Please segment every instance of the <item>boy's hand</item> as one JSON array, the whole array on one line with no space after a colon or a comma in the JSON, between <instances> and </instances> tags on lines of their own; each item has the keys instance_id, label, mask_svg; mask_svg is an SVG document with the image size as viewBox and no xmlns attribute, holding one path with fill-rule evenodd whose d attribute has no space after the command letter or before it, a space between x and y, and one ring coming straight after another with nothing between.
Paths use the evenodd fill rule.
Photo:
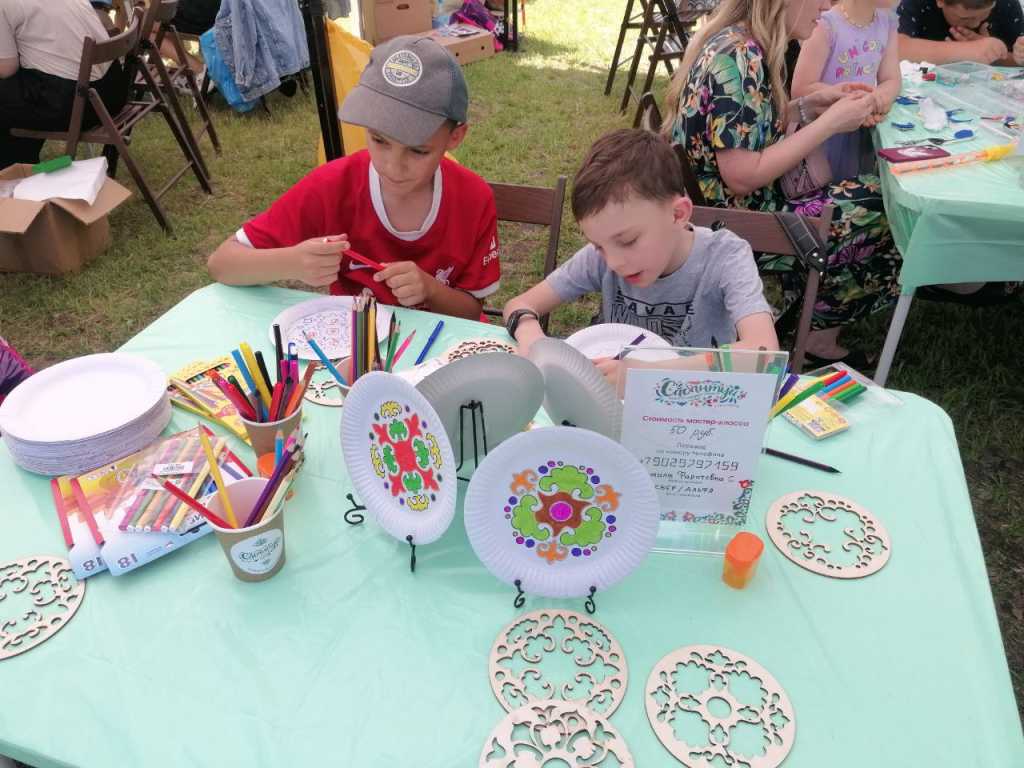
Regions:
<instances>
[{"instance_id":1,"label":"boy's hand","mask_svg":"<svg viewBox=\"0 0 1024 768\"><path fill-rule=\"evenodd\" d=\"M970 58L981 63L990 64L1001 59L1005 59L1008 55L1008 51L1006 46L999 38L989 37L978 37L977 39L970 41L972 52Z\"/></svg>"},{"instance_id":2,"label":"boy's hand","mask_svg":"<svg viewBox=\"0 0 1024 768\"><path fill-rule=\"evenodd\" d=\"M619 397L622 397L625 381L624 373L627 366L625 361L608 358L597 358L593 360L595 366L612 388L617 392Z\"/></svg>"},{"instance_id":3,"label":"boy's hand","mask_svg":"<svg viewBox=\"0 0 1024 768\"><path fill-rule=\"evenodd\" d=\"M990 35L988 22L981 24L977 31L966 27L955 26L950 28L950 35L953 41L971 41L987 37Z\"/></svg>"},{"instance_id":4,"label":"boy's hand","mask_svg":"<svg viewBox=\"0 0 1024 768\"><path fill-rule=\"evenodd\" d=\"M1016 64L1024 66L1024 36L1016 38L1012 51L1013 58Z\"/></svg>"},{"instance_id":5,"label":"boy's hand","mask_svg":"<svg viewBox=\"0 0 1024 768\"><path fill-rule=\"evenodd\" d=\"M384 282L402 306L411 307L426 304L439 284L436 279L426 273L413 262L409 261L389 263L384 269L377 272L374 276L375 282Z\"/></svg>"},{"instance_id":6,"label":"boy's hand","mask_svg":"<svg viewBox=\"0 0 1024 768\"><path fill-rule=\"evenodd\" d=\"M342 258L342 253L350 247L346 234L328 238L320 237L309 239L293 247L298 256L297 272L295 278L313 287L324 287L334 282L337 278Z\"/></svg>"}]
</instances>

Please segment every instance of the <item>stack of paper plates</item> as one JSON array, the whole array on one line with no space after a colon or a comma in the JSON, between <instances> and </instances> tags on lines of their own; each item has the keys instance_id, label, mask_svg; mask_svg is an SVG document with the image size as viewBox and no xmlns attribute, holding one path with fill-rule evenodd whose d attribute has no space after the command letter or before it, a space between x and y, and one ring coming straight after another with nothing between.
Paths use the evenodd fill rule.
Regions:
<instances>
[{"instance_id":1,"label":"stack of paper plates","mask_svg":"<svg viewBox=\"0 0 1024 768\"><path fill-rule=\"evenodd\" d=\"M167 394L167 378L158 366L145 359L124 353L111 353L85 356L58 364L33 375L13 390L0 407L0 431L14 461L27 470L46 475L77 474L97 467L134 452L156 440L170 419L171 408Z\"/></svg>"}]
</instances>

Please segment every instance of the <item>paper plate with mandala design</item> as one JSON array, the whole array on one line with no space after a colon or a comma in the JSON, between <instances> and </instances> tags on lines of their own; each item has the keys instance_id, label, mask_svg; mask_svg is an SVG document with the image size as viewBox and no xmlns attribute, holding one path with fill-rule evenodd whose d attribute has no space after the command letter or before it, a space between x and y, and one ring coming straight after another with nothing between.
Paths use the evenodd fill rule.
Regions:
<instances>
[{"instance_id":1,"label":"paper plate with mandala design","mask_svg":"<svg viewBox=\"0 0 1024 768\"><path fill-rule=\"evenodd\" d=\"M625 742L608 719L575 702L541 701L513 710L496 726L485 742L479 761L480 768L534 768L562 766L568 768L599 767L634 768L635 762Z\"/></svg>"},{"instance_id":2,"label":"paper plate with mandala design","mask_svg":"<svg viewBox=\"0 0 1024 768\"><path fill-rule=\"evenodd\" d=\"M453 520L457 495L457 478L450 443L439 418L425 398L409 383L392 374L373 371L359 378L346 397L341 420L341 444L348 473L363 503L388 533L403 541L410 535L414 544L427 544L440 537Z\"/></svg>"},{"instance_id":3,"label":"paper plate with mandala design","mask_svg":"<svg viewBox=\"0 0 1024 768\"><path fill-rule=\"evenodd\" d=\"M750 768L773 768L783 762L793 746L796 734L795 713L786 693L772 675L754 660L728 648L706 645L694 645L678 649L660 659L648 678L644 698L648 719L658 738L668 751L688 768L718 768L723 765Z\"/></svg>"},{"instance_id":4,"label":"paper plate with mandala design","mask_svg":"<svg viewBox=\"0 0 1024 768\"><path fill-rule=\"evenodd\" d=\"M83 601L86 581L78 581L74 576L69 562L65 559L51 556L34 556L0 564L0 661L31 649L51 638L71 620Z\"/></svg>"},{"instance_id":5,"label":"paper plate with mandala design","mask_svg":"<svg viewBox=\"0 0 1024 768\"><path fill-rule=\"evenodd\" d=\"M514 355L516 347L510 342L491 338L475 338L462 340L448 349L444 355L445 361L449 363L478 354L490 352L502 352Z\"/></svg>"},{"instance_id":6,"label":"paper plate with mandala design","mask_svg":"<svg viewBox=\"0 0 1024 768\"><path fill-rule=\"evenodd\" d=\"M601 591L621 580L642 562L654 544L659 522L659 503L651 478L634 456L618 443L587 429L549 426L515 435L490 452L474 473L465 497L464 514L469 541L479 558L494 575L511 585L519 578L524 592L551 597L575 597L587 595L592 586Z\"/></svg>"},{"instance_id":7,"label":"paper plate with mandala design","mask_svg":"<svg viewBox=\"0 0 1024 768\"><path fill-rule=\"evenodd\" d=\"M800 491L781 497L773 503L766 517L767 532L775 545L788 559L806 569L822 575L844 579L860 578L875 573L887 563L891 552L890 537L884 526L863 506L835 494L818 491Z\"/></svg>"},{"instance_id":8,"label":"paper plate with mandala design","mask_svg":"<svg viewBox=\"0 0 1024 768\"><path fill-rule=\"evenodd\" d=\"M349 356L351 348L351 317L353 296L322 296L292 306L278 314L271 323L269 330L270 341L274 342L273 325L277 324L281 327L282 340L286 350L290 341L296 344L299 358L305 360L320 360L303 336L303 331L314 339L328 357L333 360ZM378 339L386 339L389 331L391 310L378 303L376 320Z\"/></svg>"},{"instance_id":9,"label":"paper plate with mandala design","mask_svg":"<svg viewBox=\"0 0 1024 768\"><path fill-rule=\"evenodd\" d=\"M430 374L416 386L432 405L440 416L451 442L457 447L463 438L468 446L472 447L473 431L471 416L461 407L474 401L482 403L488 450L492 449L509 437L523 431L540 409L544 392L543 379L538 369L528 359L495 351L471 356L448 364ZM464 437L460 437L460 415Z\"/></svg>"},{"instance_id":10,"label":"paper plate with mandala design","mask_svg":"<svg viewBox=\"0 0 1024 768\"><path fill-rule=\"evenodd\" d=\"M565 424L589 429L617 440L620 434L623 407L614 390L590 360L577 350L560 340L546 338L535 341L530 347L527 357L541 370L545 385L544 409L555 424Z\"/></svg>"},{"instance_id":11,"label":"paper plate with mandala design","mask_svg":"<svg viewBox=\"0 0 1024 768\"><path fill-rule=\"evenodd\" d=\"M579 703L600 715L611 715L621 703L628 683L628 670L624 653L616 638L602 625L590 617L578 612L546 609L532 612L517 618L500 632L492 648L489 665L491 686L500 704L509 711L529 703L547 700L561 700Z\"/></svg>"}]
</instances>

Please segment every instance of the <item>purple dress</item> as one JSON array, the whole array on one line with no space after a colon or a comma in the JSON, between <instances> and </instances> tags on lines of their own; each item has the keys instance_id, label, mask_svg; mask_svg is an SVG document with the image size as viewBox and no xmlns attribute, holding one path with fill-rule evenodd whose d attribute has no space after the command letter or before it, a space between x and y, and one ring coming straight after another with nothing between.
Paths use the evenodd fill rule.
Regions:
<instances>
[{"instance_id":1,"label":"purple dress","mask_svg":"<svg viewBox=\"0 0 1024 768\"><path fill-rule=\"evenodd\" d=\"M828 85L843 83L865 83L873 87L877 85L878 71L885 53L891 32L896 29L897 20L893 11L878 9L873 20L867 27L858 27L848 21L838 6L822 14L820 20L829 34L830 52L819 81ZM869 132L863 128L847 133L834 135L827 140L824 146L835 179L855 177L860 173L873 171L874 153Z\"/></svg>"}]
</instances>

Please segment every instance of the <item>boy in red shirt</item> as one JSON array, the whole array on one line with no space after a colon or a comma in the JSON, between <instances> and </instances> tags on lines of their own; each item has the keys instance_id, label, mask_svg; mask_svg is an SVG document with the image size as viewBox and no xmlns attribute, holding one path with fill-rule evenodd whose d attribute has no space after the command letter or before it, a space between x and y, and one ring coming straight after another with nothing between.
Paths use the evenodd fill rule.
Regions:
<instances>
[{"instance_id":1,"label":"boy in red shirt","mask_svg":"<svg viewBox=\"0 0 1024 768\"><path fill-rule=\"evenodd\" d=\"M379 301L474 319L480 316L483 298L498 290L500 274L494 193L483 179L443 155L459 146L467 131L468 89L457 61L429 36L403 36L376 47L359 81L340 109L341 120L368 129L368 149L318 167L225 242L209 258L208 267L213 278L226 284L247 285L296 279L314 287L329 285L331 294L352 295L369 288ZM349 256L349 249L385 266L379 271Z\"/></svg>"}]
</instances>

